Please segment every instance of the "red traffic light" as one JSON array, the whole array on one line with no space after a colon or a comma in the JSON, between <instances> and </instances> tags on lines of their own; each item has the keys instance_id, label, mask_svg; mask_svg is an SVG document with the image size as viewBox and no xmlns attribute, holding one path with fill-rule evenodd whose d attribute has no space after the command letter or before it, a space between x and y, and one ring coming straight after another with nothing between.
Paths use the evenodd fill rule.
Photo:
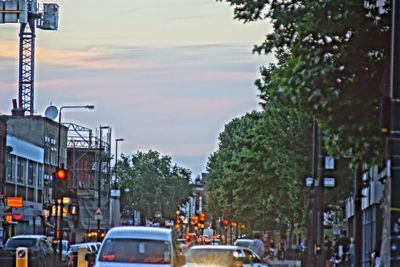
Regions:
<instances>
[{"instance_id":1,"label":"red traffic light","mask_svg":"<svg viewBox=\"0 0 400 267\"><path fill-rule=\"evenodd\" d=\"M223 222L224 225L228 225L229 223L230 222L226 219L224 219Z\"/></svg>"},{"instance_id":2,"label":"red traffic light","mask_svg":"<svg viewBox=\"0 0 400 267\"><path fill-rule=\"evenodd\" d=\"M59 168L57 168L55 172L55 178L57 179L64 180L66 178L67 174L66 175L66 170Z\"/></svg>"}]
</instances>

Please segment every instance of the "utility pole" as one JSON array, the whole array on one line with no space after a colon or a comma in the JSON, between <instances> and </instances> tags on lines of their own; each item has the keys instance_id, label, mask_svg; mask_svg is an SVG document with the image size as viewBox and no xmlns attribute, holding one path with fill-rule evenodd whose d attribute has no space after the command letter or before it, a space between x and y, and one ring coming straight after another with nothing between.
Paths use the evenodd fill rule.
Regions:
<instances>
[{"instance_id":1,"label":"utility pole","mask_svg":"<svg viewBox=\"0 0 400 267\"><path fill-rule=\"evenodd\" d=\"M322 248L323 246L323 239L324 201L324 172L325 166L324 161L325 157L323 147L323 137L317 121L315 118L314 123L314 132L316 144L315 147L316 158L317 160L314 166L314 172L316 175L316 179L317 183L315 191L315 244L315 266L324 266L324 254L322 250L317 251L317 247Z\"/></svg>"},{"instance_id":2,"label":"utility pole","mask_svg":"<svg viewBox=\"0 0 400 267\"><path fill-rule=\"evenodd\" d=\"M391 2L392 17L391 60L390 87L391 108L390 131L388 153L389 157L390 177L390 220L390 266L400 266L400 196L398 193L400 189L400 116L399 118L400 110L400 30L399 1L393 0Z\"/></svg>"},{"instance_id":3,"label":"utility pole","mask_svg":"<svg viewBox=\"0 0 400 267\"><path fill-rule=\"evenodd\" d=\"M96 213L99 212L97 220L97 242L101 242L100 226L100 222L103 218L101 210L101 179L103 170L102 165L102 149L103 151L102 142L102 130L105 129L109 129L109 126L100 126L99 129L99 147L98 166L98 183L97 187L98 191L98 198L97 209Z\"/></svg>"}]
</instances>

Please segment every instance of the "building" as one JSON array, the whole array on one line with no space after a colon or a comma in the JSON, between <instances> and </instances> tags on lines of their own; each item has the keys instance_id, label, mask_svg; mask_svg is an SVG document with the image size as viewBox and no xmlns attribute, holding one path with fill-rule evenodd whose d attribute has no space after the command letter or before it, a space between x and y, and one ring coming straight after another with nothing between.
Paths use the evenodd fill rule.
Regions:
<instances>
[{"instance_id":1,"label":"building","mask_svg":"<svg viewBox=\"0 0 400 267\"><path fill-rule=\"evenodd\" d=\"M68 155L67 168L69 171L69 188L71 188L75 196L72 200L72 205L78 206L77 216L73 218L74 226L73 231L69 231L69 239L75 242L79 242L84 239L88 240L92 239L97 241L97 230L103 233L110 228L110 206L111 162L111 127L100 127L95 135L91 129L71 123L64 124L68 129ZM98 219L100 215L95 215L98 208L99 195L100 197L100 207L102 220L98 226ZM100 195L99 192L99 180L100 182Z\"/></svg>"},{"instance_id":2,"label":"building","mask_svg":"<svg viewBox=\"0 0 400 267\"><path fill-rule=\"evenodd\" d=\"M58 123L45 117L33 115L29 116L24 116L13 109L13 115L0 115L0 135L1 137L0 148L2 152L0 169L1 167L0 177L2 192L1 191L2 205L2 224L4 231L2 236L5 240L10 236L17 234L38 234L38 233L51 235L54 231L54 226L47 227L47 220L51 215L44 210L53 202L52 187L52 176L57 165L57 155ZM60 162L66 162L66 140L67 130L65 127L61 127Z\"/></svg>"}]
</instances>

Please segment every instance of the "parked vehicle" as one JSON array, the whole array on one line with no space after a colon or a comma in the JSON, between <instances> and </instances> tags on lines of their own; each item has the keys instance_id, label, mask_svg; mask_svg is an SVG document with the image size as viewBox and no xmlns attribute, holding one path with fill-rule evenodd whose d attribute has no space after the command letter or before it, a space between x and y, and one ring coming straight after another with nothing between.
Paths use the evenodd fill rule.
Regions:
<instances>
[{"instance_id":1,"label":"parked vehicle","mask_svg":"<svg viewBox=\"0 0 400 267\"><path fill-rule=\"evenodd\" d=\"M200 246L193 246L186 252L185 257L185 263L184 267L204 267L208 266L219 267L266 267L268 266L255 252L250 249L244 247L227 245L202 245Z\"/></svg>"},{"instance_id":2,"label":"parked vehicle","mask_svg":"<svg viewBox=\"0 0 400 267\"><path fill-rule=\"evenodd\" d=\"M68 240L62 240L61 260L65 266L72 266L72 256L70 252L69 251L70 245ZM57 253L58 251L58 244L57 246Z\"/></svg>"},{"instance_id":3,"label":"parked vehicle","mask_svg":"<svg viewBox=\"0 0 400 267\"><path fill-rule=\"evenodd\" d=\"M98 254L95 258L95 267L102 267L155 266L163 267L172 266L183 266L184 256L180 255L176 242L176 238L171 229L150 227L143 227L127 226L125 227L115 227L110 230L105 237ZM94 253L88 253L86 258L89 262L94 260Z\"/></svg>"},{"instance_id":4,"label":"parked vehicle","mask_svg":"<svg viewBox=\"0 0 400 267\"><path fill-rule=\"evenodd\" d=\"M75 267L77 266L77 262L79 249L81 247L86 247L88 252L96 254L97 253L99 249L99 245L98 242L89 242L85 243L80 243L71 245L69 249L69 254L70 254L72 259L73 265Z\"/></svg>"},{"instance_id":5,"label":"parked vehicle","mask_svg":"<svg viewBox=\"0 0 400 267\"><path fill-rule=\"evenodd\" d=\"M4 267L8 267L15 266L16 256L16 249L19 247L28 247L28 266L33 267L49 267L53 266L54 252L52 247L50 243L46 238L46 236L40 235L18 235L10 238L7 241L4 248L0 252L0 266Z\"/></svg>"}]
</instances>

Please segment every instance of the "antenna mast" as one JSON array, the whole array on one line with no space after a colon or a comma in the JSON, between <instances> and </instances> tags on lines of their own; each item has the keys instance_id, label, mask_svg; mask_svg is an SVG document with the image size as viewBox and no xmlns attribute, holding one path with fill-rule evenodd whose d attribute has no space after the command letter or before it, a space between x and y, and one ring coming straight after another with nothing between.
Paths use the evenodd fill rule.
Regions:
<instances>
[{"instance_id":1,"label":"antenna mast","mask_svg":"<svg viewBox=\"0 0 400 267\"><path fill-rule=\"evenodd\" d=\"M18 108L28 112L32 115L34 111L34 70L35 38L36 37L35 30L36 26L41 29L46 30L58 30L58 11L59 7L57 4L51 3L44 4L42 9L39 8L39 4L34 0L0 0L0 23L20 23L19 42L19 79L18 102Z\"/></svg>"}]
</instances>

